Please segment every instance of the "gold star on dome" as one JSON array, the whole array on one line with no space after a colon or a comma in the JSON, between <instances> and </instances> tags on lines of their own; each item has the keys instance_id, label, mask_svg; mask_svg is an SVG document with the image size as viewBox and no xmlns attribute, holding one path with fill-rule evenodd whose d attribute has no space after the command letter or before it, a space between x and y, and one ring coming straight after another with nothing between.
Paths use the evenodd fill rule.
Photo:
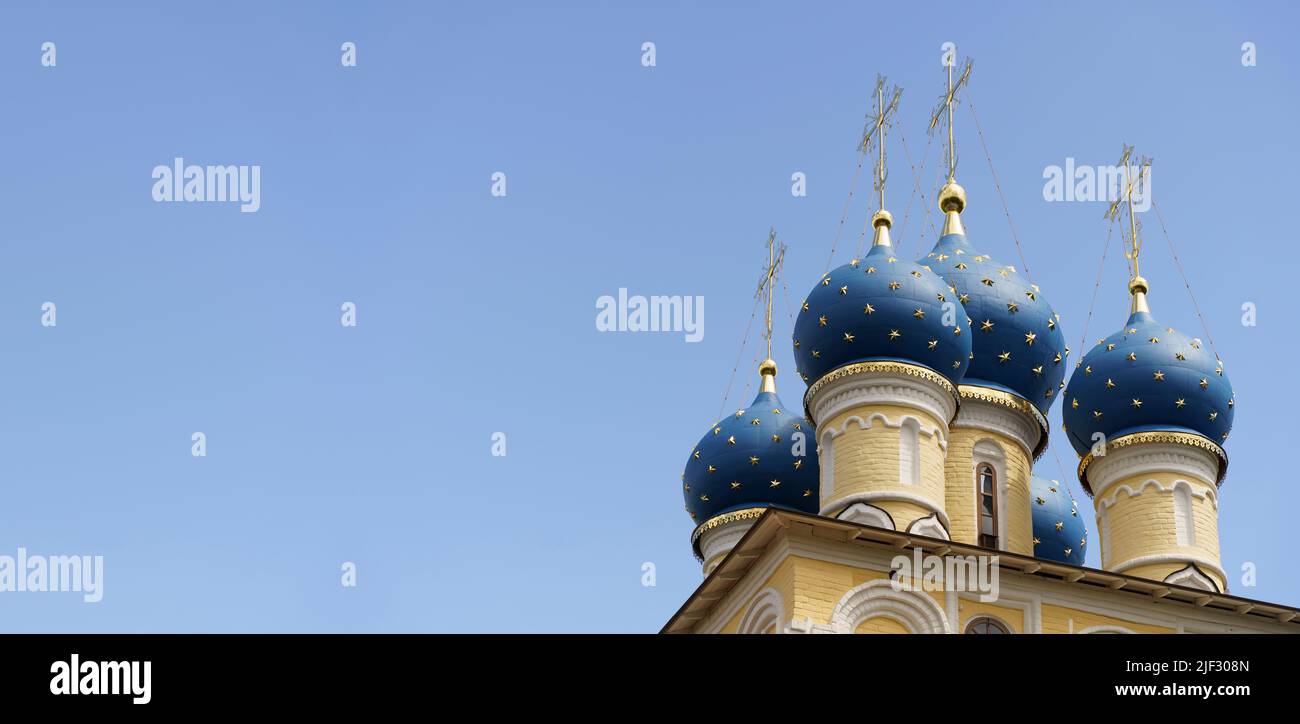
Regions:
<instances>
[{"instance_id":1,"label":"gold star on dome","mask_svg":"<svg viewBox=\"0 0 1300 724\"><path fill-rule=\"evenodd\" d=\"M1063 521L1057 521L1054 526L1057 531L1059 531L1063 530Z\"/></svg>"},{"instance_id":2,"label":"gold star on dome","mask_svg":"<svg viewBox=\"0 0 1300 724\"><path fill-rule=\"evenodd\" d=\"M812 350L811 355L814 359L819 359L820 357L820 351L818 350Z\"/></svg>"},{"instance_id":3,"label":"gold star on dome","mask_svg":"<svg viewBox=\"0 0 1300 724\"><path fill-rule=\"evenodd\" d=\"M1115 347L1116 346L1114 343L1110 343L1106 345L1106 351L1112 351Z\"/></svg>"},{"instance_id":4,"label":"gold star on dome","mask_svg":"<svg viewBox=\"0 0 1300 724\"><path fill-rule=\"evenodd\" d=\"M712 465L708 465L707 468L707 473L711 474L716 472L716 468Z\"/></svg>"},{"instance_id":5,"label":"gold star on dome","mask_svg":"<svg viewBox=\"0 0 1300 724\"><path fill-rule=\"evenodd\" d=\"M1222 367L1220 367L1215 370L1216 375L1221 376L1223 375L1223 371Z\"/></svg>"},{"instance_id":6,"label":"gold star on dome","mask_svg":"<svg viewBox=\"0 0 1300 724\"><path fill-rule=\"evenodd\" d=\"M811 497L812 493L811 489L805 489L803 492L803 497Z\"/></svg>"},{"instance_id":7,"label":"gold star on dome","mask_svg":"<svg viewBox=\"0 0 1300 724\"><path fill-rule=\"evenodd\" d=\"M1033 539L1033 545L1037 545L1041 544L1041 540L1039 538L1035 537Z\"/></svg>"},{"instance_id":8,"label":"gold star on dome","mask_svg":"<svg viewBox=\"0 0 1300 724\"><path fill-rule=\"evenodd\" d=\"M1045 505L1045 499L1040 496L1038 496L1035 500L1038 505Z\"/></svg>"},{"instance_id":9,"label":"gold star on dome","mask_svg":"<svg viewBox=\"0 0 1300 724\"><path fill-rule=\"evenodd\" d=\"M969 295L964 293L959 295L959 301L964 304L969 303L970 299Z\"/></svg>"},{"instance_id":10,"label":"gold star on dome","mask_svg":"<svg viewBox=\"0 0 1300 724\"><path fill-rule=\"evenodd\" d=\"M778 408L774 408L772 411L773 414L780 415L782 411Z\"/></svg>"},{"instance_id":11,"label":"gold star on dome","mask_svg":"<svg viewBox=\"0 0 1300 724\"><path fill-rule=\"evenodd\" d=\"M954 336L960 336L961 332L961 331L960 327L954 327Z\"/></svg>"},{"instance_id":12,"label":"gold star on dome","mask_svg":"<svg viewBox=\"0 0 1300 724\"><path fill-rule=\"evenodd\" d=\"M965 253L964 250L960 249L956 249L955 248L954 253L958 255L962 255Z\"/></svg>"},{"instance_id":13,"label":"gold star on dome","mask_svg":"<svg viewBox=\"0 0 1300 724\"><path fill-rule=\"evenodd\" d=\"M1136 357L1135 353L1131 352L1126 357L1127 361L1136 361Z\"/></svg>"},{"instance_id":14,"label":"gold star on dome","mask_svg":"<svg viewBox=\"0 0 1300 724\"><path fill-rule=\"evenodd\" d=\"M961 364L959 360L954 360L953 365L953 369L959 369Z\"/></svg>"},{"instance_id":15,"label":"gold star on dome","mask_svg":"<svg viewBox=\"0 0 1300 724\"><path fill-rule=\"evenodd\" d=\"M1208 379L1203 378L1199 381L1199 385L1201 389L1208 389Z\"/></svg>"},{"instance_id":16,"label":"gold star on dome","mask_svg":"<svg viewBox=\"0 0 1300 724\"><path fill-rule=\"evenodd\" d=\"M1087 366L1085 369L1085 376L1087 376L1091 374L1092 370L1091 366Z\"/></svg>"},{"instance_id":17,"label":"gold star on dome","mask_svg":"<svg viewBox=\"0 0 1300 724\"><path fill-rule=\"evenodd\" d=\"M984 262L987 258L986 256L982 255L977 255L973 257L976 262L980 262L980 263Z\"/></svg>"},{"instance_id":18,"label":"gold star on dome","mask_svg":"<svg viewBox=\"0 0 1300 724\"><path fill-rule=\"evenodd\" d=\"M941 253L936 257L938 261L943 261L949 258L947 254Z\"/></svg>"},{"instance_id":19,"label":"gold star on dome","mask_svg":"<svg viewBox=\"0 0 1300 724\"><path fill-rule=\"evenodd\" d=\"M774 480L770 481L770 487L773 488L777 488L781 485L781 481L777 480Z\"/></svg>"},{"instance_id":20,"label":"gold star on dome","mask_svg":"<svg viewBox=\"0 0 1300 724\"><path fill-rule=\"evenodd\" d=\"M919 319L924 319L925 315L924 311L918 308L913 311L913 317Z\"/></svg>"},{"instance_id":21,"label":"gold star on dome","mask_svg":"<svg viewBox=\"0 0 1300 724\"><path fill-rule=\"evenodd\" d=\"M898 330L892 328L888 334L889 339L892 340L899 338L901 335Z\"/></svg>"},{"instance_id":22,"label":"gold star on dome","mask_svg":"<svg viewBox=\"0 0 1300 724\"><path fill-rule=\"evenodd\" d=\"M750 456L749 459L751 466L757 465L759 462L759 458L756 456Z\"/></svg>"},{"instance_id":23,"label":"gold star on dome","mask_svg":"<svg viewBox=\"0 0 1300 724\"><path fill-rule=\"evenodd\" d=\"M1094 419L1100 419L1103 417L1103 413L1101 411L1095 410L1093 411Z\"/></svg>"},{"instance_id":24,"label":"gold star on dome","mask_svg":"<svg viewBox=\"0 0 1300 724\"><path fill-rule=\"evenodd\" d=\"M1054 357L1053 362L1054 364L1058 364L1062 361L1062 357L1060 353L1057 353Z\"/></svg>"},{"instance_id":25,"label":"gold star on dome","mask_svg":"<svg viewBox=\"0 0 1300 724\"><path fill-rule=\"evenodd\" d=\"M736 412L734 416L738 418L743 416L745 411L742 409Z\"/></svg>"},{"instance_id":26,"label":"gold star on dome","mask_svg":"<svg viewBox=\"0 0 1300 724\"><path fill-rule=\"evenodd\" d=\"M701 458L700 452L697 448L697 450L693 451L693 458L697 460Z\"/></svg>"},{"instance_id":27,"label":"gold star on dome","mask_svg":"<svg viewBox=\"0 0 1300 724\"><path fill-rule=\"evenodd\" d=\"M819 326L826 326L828 319L824 314L818 318Z\"/></svg>"},{"instance_id":28,"label":"gold star on dome","mask_svg":"<svg viewBox=\"0 0 1300 724\"><path fill-rule=\"evenodd\" d=\"M709 498L707 494L702 494L699 499L703 502L708 502Z\"/></svg>"},{"instance_id":29,"label":"gold star on dome","mask_svg":"<svg viewBox=\"0 0 1300 724\"><path fill-rule=\"evenodd\" d=\"M1008 270L1007 268L1003 268L998 271L999 275L1005 278L1008 277Z\"/></svg>"},{"instance_id":30,"label":"gold star on dome","mask_svg":"<svg viewBox=\"0 0 1300 724\"><path fill-rule=\"evenodd\" d=\"M1211 421L1215 421L1217 418L1218 413L1219 412L1216 411L1212 412L1208 415L1208 420Z\"/></svg>"},{"instance_id":31,"label":"gold star on dome","mask_svg":"<svg viewBox=\"0 0 1300 724\"><path fill-rule=\"evenodd\" d=\"M798 459L794 460L794 469L799 470L797 469L801 469L803 463L803 459Z\"/></svg>"},{"instance_id":32,"label":"gold star on dome","mask_svg":"<svg viewBox=\"0 0 1300 724\"><path fill-rule=\"evenodd\" d=\"M734 445L736 444L736 440L734 435L728 437L727 442L728 445Z\"/></svg>"},{"instance_id":33,"label":"gold star on dome","mask_svg":"<svg viewBox=\"0 0 1300 724\"><path fill-rule=\"evenodd\" d=\"M775 443L779 443L781 439L780 435L778 434L773 434L771 437L772 442Z\"/></svg>"},{"instance_id":34,"label":"gold star on dome","mask_svg":"<svg viewBox=\"0 0 1300 724\"><path fill-rule=\"evenodd\" d=\"M713 429L713 434L717 435L721 432L721 428L717 426L716 425Z\"/></svg>"},{"instance_id":35,"label":"gold star on dome","mask_svg":"<svg viewBox=\"0 0 1300 724\"><path fill-rule=\"evenodd\" d=\"M1068 548L1064 548L1064 555L1068 557L1069 556L1071 555L1072 551L1072 549L1067 547Z\"/></svg>"},{"instance_id":36,"label":"gold star on dome","mask_svg":"<svg viewBox=\"0 0 1300 724\"><path fill-rule=\"evenodd\" d=\"M898 261L896 257L891 256L887 258L887 262L893 264L891 263L895 263Z\"/></svg>"},{"instance_id":37,"label":"gold star on dome","mask_svg":"<svg viewBox=\"0 0 1300 724\"><path fill-rule=\"evenodd\" d=\"M913 270L909 273L916 278L921 278L922 276L920 272L915 270ZM925 268L929 270L928 266L923 268Z\"/></svg>"},{"instance_id":38,"label":"gold star on dome","mask_svg":"<svg viewBox=\"0 0 1300 724\"><path fill-rule=\"evenodd\" d=\"M857 258L853 258L849 263L851 267L855 267L855 268L859 265L859 261Z\"/></svg>"},{"instance_id":39,"label":"gold star on dome","mask_svg":"<svg viewBox=\"0 0 1300 724\"><path fill-rule=\"evenodd\" d=\"M1036 301L1036 297L1033 291L1025 291L1025 293L1026 297L1032 301Z\"/></svg>"},{"instance_id":40,"label":"gold star on dome","mask_svg":"<svg viewBox=\"0 0 1300 724\"><path fill-rule=\"evenodd\" d=\"M874 306L870 304L866 304L864 308L864 313L869 315L875 312Z\"/></svg>"},{"instance_id":41,"label":"gold star on dome","mask_svg":"<svg viewBox=\"0 0 1300 724\"><path fill-rule=\"evenodd\" d=\"M1228 405L1229 409L1233 409L1235 402L1235 398L1231 398L1228 402Z\"/></svg>"},{"instance_id":42,"label":"gold star on dome","mask_svg":"<svg viewBox=\"0 0 1300 724\"><path fill-rule=\"evenodd\" d=\"M737 481L732 481L730 484L730 488L733 490L737 490L741 488L741 484Z\"/></svg>"},{"instance_id":43,"label":"gold star on dome","mask_svg":"<svg viewBox=\"0 0 1300 724\"><path fill-rule=\"evenodd\" d=\"M1177 408L1181 408L1185 406L1185 398L1180 398L1174 401Z\"/></svg>"},{"instance_id":44,"label":"gold star on dome","mask_svg":"<svg viewBox=\"0 0 1300 724\"><path fill-rule=\"evenodd\" d=\"M1158 344L1160 340L1156 337L1153 336L1148 339L1149 343L1154 344Z\"/></svg>"},{"instance_id":45,"label":"gold star on dome","mask_svg":"<svg viewBox=\"0 0 1300 724\"><path fill-rule=\"evenodd\" d=\"M1042 376L1044 368L1043 365L1040 365L1032 368L1032 372L1037 376Z\"/></svg>"},{"instance_id":46,"label":"gold star on dome","mask_svg":"<svg viewBox=\"0 0 1300 724\"><path fill-rule=\"evenodd\" d=\"M865 271L866 273L871 274L872 274L876 273L876 268L874 267L869 266Z\"/></svg>"},{"instance_id":47,"label":"gold star on dome","mask_svg":"<svg viewBox=\"0 0 1300 724\"><path fill-rule=\"evenodd\" d=\"M1055 330L1056 326L1056 324L1054 320L1049 318L1047 324L1049 330Z\"/></svg>"},{"instance_id":48,"label":"gold star on dome","mask_svg":"<svg viewBox=\"0 0 1300 724\"><path fill-rule=\"evenodd\" d=\"M1025 333L1025 341L1028 346L1032 346L1036 338L1036 334L1032 332Z\"/></svg>"},{"instance_id":49,"label":"gold star on dome","mask_svg":"<svg viewBox=\"0 0 1300 724\"><path fill-rule=\"evenodd\" d=\"M1177 360L1181 361L1185 361L1186 359L1185 355L1183 353L1179 352L1175 354L1175 356Z\"/></svg>"},{"instance_id":50,"label":"gold star on dome","mask_svg":"<svg viewBox=\"0 0 1300 724\"><path fill-rule=\"evenodd\" d=\"M1131 403L1131 407L1136 409L1140 409L1143 403L1140 399L1134 398Z\"/></svg>"},{"instance_id":51,"label":"gold star on dome","mask_svg":"<svg viewBox=\"0 0 1300 724\"><path fill-rule=\"evenodd\" d=\"M993 331L994 323L987 319L982 322L981 327L981 331L988 332Z\"/></svg>"},{"instance_id":52,"label":"gold star on dome","mask_svg":"<svg viewBox=\"0 0 1300 724\"><path fill-rule=\"evenodd\" d=\"M855 337L854 335L848 332L844 332L844 341L850 343L854 341Z\"/></svg>"},{"instance_id":53,"label":"gold star on dome","mask_svg":"<svg viewBox=\"0 0 1300 724\"><path fill-rule=\"evenodd\" d=\"M896 281L891 281L889 284L889 290L894 291L901 288L901 284Z\"/></svg>"},{"instance_id":54,"label":"gold star on dome","mask_svg":"<svg viewBox=\"0 0 1300 724\"><path fill-rule=\"evenodd\" d=\"M1018 305L1014 302L1008 302L1007 305L1008 311L1012 313L1018 312Z\"/></svg>"},{"instance_id":55,"label":"gold star on dome","mask_svg":"<svg viewBox=\"0 0 1300 724\"><path fill-rule=\"evenodd\" d=\"M841 295L846 295L848 290L848 286L844 285L839 288L839 291Z\"/></svg>"},{"instance_id":56,"label":"gold star on dome","mask_svg":"<svg viewBox=\"0 0 1300 724\"><path fill-rule=\"evenodd\" d=\"M1225 441L1228 439L1229 435L1230 434L1226 431L1221 435L1221 439Z\"/></svg>"},{"instance_id":57,"label":"gold star on dome","mask_svg":"<svg viewBox=\"0 0 1300 724\"><path fill-rule=\"evenodd\" d=\"M1194 349L1200 349L1201 346L1199 342L1195 340L1194 339L1191 343L1191 347Z\"/></svg>"},{"instance_id":58,"label":"gold star on dome","mask_svg":"<svg viewBox=\"0 0 1300 724\"><path fill-rule=\"evenodd\" d=\"M1079 405L1077 398L1074 398L1071 404L1073 409L1078 409Z\"/></svg>"},{"instance_id":59,"label":"gold star on dome","mask_svg":"<svg viewBox=\"0 0 1300 724\"><path fill-rule=\"evenodd\" d=\"M802 311L809 311L809 305L807 301L805 300L802 304Z\"/></svg>"},{"instance_id":60,"label":"gold star on dome","mask_svg":"<svg viewBox=\"0 0 1300 724\"><path fill-rule=\"evenodd\" d=\"M1158 382L1165 380L1165 373L1162 371L1156 371L1153 375L1153 380Z\"/></svg>"},{"instance_id":61,"label":"gold star on dome","mask_svg":"<svg viewBox=\"0 0 1300 724\"><path fill-rule=\"evenodd\" d=\"M794 343L794 348L798 350L801 346L801 342L799 340L795 340Z\"/></svg>"},{"instance_id":62,"label":"gold star on dome","mask_svg":"<svg viewBox=\"0 0 1300 724\"><path fill-rule=\"evenodd\" d=\"M762 423L761 422L759 418L752 418L750 424L753 426L758 426Z\"/></svg>"},{"instance_id":63,"label":"gold star on dome","mask_svg":"<svg viewBox=\"0 0 1300 724\"><path fill-rule=\"evenodd\" d=\"M994 280L986 277L981 280L981 283L985 284L986 286L990 287L994 286Z\"/></svg>"},{"instance_id":64,"label":"gold star on dome","mask_svg":"<svg viewBox=\"0 0 1300 724\"><path fill-rule=\"evenodd\" d=\"M684 492L690 492L691 488L689 484L687 484L683 486L684 488Z\"/></svg>"},{"instance_id":65,"label":"gold star on dome","mask_svg":"<svg viewBox=\"0 0 1300 724\"><path fill-rule=\"evenodd\" d=\"M1106 382L1106 389L1113 389L1117 386L1113 379L1108 378Z\"/></svg>"},{"instance_id":66,"label":"gold star on dome","mask_svg":"<svg viewBox=\"0 0 1300 724\"><path fill-rule=\"evenodd\" d=\"M998 355L1000 363L1004 363L1010 360L1011 354L1010 352L1005 351Z\"/></svg>"},{"instance_id":67,"label":"gold star on dome","mask_svg":"<svg viewBox=\"0 0 1300 724\"><path fill-rule=\"evenodd\" d=\"M936 340L931 340L927 343L929 349L934 349L937 347L938 341Z\"/></svg>"},{"instance_id":68,"label":"gold star on dome","mask_svg":"<svg viewBox=\"0 0 1300 724\"><path fill-rule=\"evenodd\" d=\"M941 293L936 293L937 300L941 302L946 301L946 297Z\"/></svg>"}]
</instances>

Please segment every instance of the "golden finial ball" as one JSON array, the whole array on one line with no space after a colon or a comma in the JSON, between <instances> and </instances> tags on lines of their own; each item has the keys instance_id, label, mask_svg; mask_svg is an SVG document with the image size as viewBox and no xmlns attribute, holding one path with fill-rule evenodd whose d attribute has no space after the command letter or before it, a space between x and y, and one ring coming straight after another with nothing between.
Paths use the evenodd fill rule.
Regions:
<instances>
[{"instance_id":1,"label":"golden finial ball","mask_svg":"<svg viewBox=\"0 0 1300 724\"><path fill-rule=\"evenodd\" d=\"M773 359L769 358L764 360L760 363L759 370L761 376L765 376L769 375L773 377L777 375L777 364Z\"/></svg>"},{"instance_id":2,"label":"golden finial ball","mask_svg":"<svg viewBox=\"0 0 1300 724\"><path fill-rule=\"evenodd\" d=\"M1129 283L1129 288L1130 294L1147 293L1149 289L1147 281L1144 277L1136 276Z\"/></svg>"},{"instance_id":3,"label":"golden finial ball","mask_svg":"<svg viewBox=\"0 0 1300 724\"><path fill-rule=\"evenodd\" d=\"M964 209L966 205L966 194L964 188L954 181L950 180L940 189L938 200L940 210L945 213L951 210L961 213Z\"/></svg>"},{"instance_id":4,"label":"golden finial ball","mask_svg":"<svg viewBox=\"0 0 1300 724\"><path fill-rule=\"evenodd\" d=\"M871 221L872 228L878 228L882 225L888 227L892 227L893 219L892 214L886 210L882 209L874 214Z\"/></svg>"}]
</instances>

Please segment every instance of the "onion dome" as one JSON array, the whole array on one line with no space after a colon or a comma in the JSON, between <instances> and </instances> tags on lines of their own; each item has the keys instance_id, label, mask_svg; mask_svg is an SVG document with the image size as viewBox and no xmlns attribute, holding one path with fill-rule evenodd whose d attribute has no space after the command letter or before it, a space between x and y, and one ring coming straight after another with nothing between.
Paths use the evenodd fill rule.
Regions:
<instances>
[{"instance_id":1,"label":"onion dome","mask_svg":"<svg viewBox=\"0 0 1300 724\"><path fill-rule=\"evenodd\" d=\"M950 180L940 191L940 207L946 215L943 233L932 251L918 262L940 275L949 288L950 295L962 303L971 322L971 340L973 356L961 383L1009 392L1027 400L1044 415L1059 392L1066 368L1065 361L1068 351L1056 315L1036 285L1029 283L1011 266L1004 266L976 250L966 235L960 217L966 203L964 188ZM1045 420L1040 421L1046 434Z\"/></svg>"},{"instance_id":2,"label":"onion dome","mask_svg":"<svg viewBox=\"0 0 1300 724\"><path fill-rule=\"evenodd\" d=\"M1085 523L1069 490L1058 481L1032 474L1030 483L1034 557L1080 566L1084 563L1087 532Z\"/></svg>"},{"instance_id":3,"label":"onion dome","mask_svg":"<svg viewBox=\"0 0 1300 724\"><path fill-rule=\"evenodd\" d=\"M892 217L884 210L874 214L875 240L869 253L827 273L804 301L793 332L794 354L801 378L810 385L831 371L854 363L879 360L897 361L926 367L956 384L966 371L972 346L967 314L941 278L924 267L894 256L889 234Z\"/></svg>"},{"instance_id":4,"label":"onion dome","mask_svg":"<svg viewBox=\"0 0 1300 724\"><path fill-rule=\"evenodd\" d=\"M1132 312L1124 328L1100 340L1082 359L1066 387L1063 419L1070 442L1081 457L1087 457L1096 443L1102 440L1114 446L1120 438L1136 433L1170 433L1216 453L1224 463L1220 468L1220 479L1226 470L1226 457L1220 446L1228 437L1234 414L1234 392L1221 362L1199 342L1158 323L1150 312L1146 298L1148 282L1138 275L1128 285L1132 296Z\"/></svg>"},{"instance_id":5,"label":"onion dome","mask_svg":"<svg viewBox=\"0 0 1300 724\"><path fill-rule=\"evenodd\" d=\"M760 391L750 406L724 418L708 430L693 449L682 477L686 511L699 526L692 538L696 542L703 527L719 516L744 510L774 507L814 514L819 511L819 471L814 427L798 413L786 407L776 394L775 381L777 366L772 359L762 361L759 369L762 380Z\"/></svg>"}]
</instances>

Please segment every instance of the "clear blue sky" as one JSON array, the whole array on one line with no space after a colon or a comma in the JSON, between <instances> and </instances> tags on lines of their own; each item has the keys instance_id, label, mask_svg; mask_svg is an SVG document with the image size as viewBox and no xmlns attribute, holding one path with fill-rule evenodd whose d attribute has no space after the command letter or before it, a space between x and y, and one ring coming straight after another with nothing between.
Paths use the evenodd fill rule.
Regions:
<instances>
[{"instance_id":1,"label":"clear blue sky","mask_svg":"<svg viewBox=\"0 0 1300 724\"><path fill-rule=\"evenodd\" d=\"M788 244L788 295L796 305L824 268L851 179L866 100L878 71L905 88L899 126L918 165L926 115L941 93L940 44L951 40L977 63L970 91L1030 266L1077 354L1107 228L1101 203L1047 203L1041 198L1045 165L1114 163L1124 141L1155 158L1154 192L1238 394L1221 510L1223 557L1237 595L1300 604L1295 552L1295 237L1296 9L1284 2L1235 7L1194 3L891 3L872 11L859 3L602 5L224 2L209 8L138 2L116 10L91 3L6 3L0 11L0 335L0 553L105 555L104 601L91 605L75 594L0 593L0 631L655 631L700 581L678 479L691 446L716 418L751 308L769 226ZM199 164L261 164L261 211L245 215L229 204L153 203L151 169L178 156ZM595 300L624 286L637 293L705 296L705 340L687 345L680 334L598 334ZM977 245L1003 262L1021 266L967 109L958 114L959 177L970 195L966 224ZM1182 330L1200 327L1152 213L1143 262L1157 318ZM1127 314L1123 264L1113 242L1088 340L1118 329ZM789 406L803 394L791 363L789 309L777 308L778 389ZM1069 483L1086 511L1055 406L1053 446L1037 469ZM919 257L935 241L917 200L897 245ZM889 203L900 222L913 180L896 144ZM864 176L836 260L848 260L868 208ZM754 395L757 330L727 407ZM935 143L922 187L932 200L939 178ZM341 562L357 562L358 587L340 586ZM1235 581L1244 561L1259 567L1255 589ZM358 304L358 327L339 325L342 302ZM358 44L358 67L340 66L342 42ZM489 195L492 172L508 174L507 197ZM192 432L207 434L208 457L190 456ZM57 67L40 66L42 42L57 43ZM57 303L57 328L40 326L43 302ZM790 195L792 172L807 173L808 196ZM657 67L640 65L642 42L657 43ZM508 434L507 457L491 456L492 432ZM1258 327L1241 326L1241 304L1257 304ZM642 562L657 564L657 587L641 586ZM1241 66L1244 41L1257 43L1258 66Z\"/></svg>"}]
</instances>

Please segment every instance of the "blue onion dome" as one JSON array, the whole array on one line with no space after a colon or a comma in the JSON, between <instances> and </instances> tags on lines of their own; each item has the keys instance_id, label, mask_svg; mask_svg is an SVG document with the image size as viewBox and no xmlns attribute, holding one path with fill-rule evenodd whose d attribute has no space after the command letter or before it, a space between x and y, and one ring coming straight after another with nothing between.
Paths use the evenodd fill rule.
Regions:
<instances>
[{"instance_id":1,"label":"blue onion dome","mask_svg":"<svg viewBox=\"0 0 1300 724\"><path fill-rule=\"evenodd\" d=\"M1227 440L1234 415L1234 392L1221 362L1198 341L1159 324L1151 314L1146 297L1148 282L1138 275L1129 284L1132 301L1131 315L1122 329L1100 340L1079 362L1066 389L1063 410L1064 427L1075 450L1084 460L1080 469L1082 474L1094 444L1102 439L1112 446L1121 438L1136 433L1172 433L1171 439L1181 439L1214 452L1221 459L1220 480L1227 467L1221 444ZM1081 476L1085 489L1089 483Z\"/></svg>"},{"instance_id":2,"label":"blue onion dome","mask_svg":"<svg viewBox=\"0 0 1300 724\"><path fill-rule=\"evenodd\" d=\"M814 426L796 412L786 407L776 394L775 379L777 368L774 361L767 359L760 364L761 389L750 406L720 420L707 431L692 451L682 477L686 510L698 526L692 539L696 542L703 527L720 516L740 511L773 507L814 514L819 511L819 470Z\"/></svg>"},{"instance_id":3,"label":"blue onion dome","mask_svg":"<svg viewBox=\"0 0 1300 724\"><path fill-rule=\"evenodd\" d=\"M1085 522L1071 493L1058 481L1032 474L1030 483L1034 556L1040 558L1080 566L1084 564L1087 533Z\"/></svg>"},{"instance_id":4,"label":"blue onion dome","mask_svg":"<svg viewBox=\"0 0 1300 724\"><path fill-rule=\"evenodd\" d=\"M896 361L926 367L956 385L966 371L972 344L968 317L942 278L921 266L895 256L889 234L892 218L886 210L874 215L875 240L869 253L827 273L807 296L796 321L793 336L794 354L801 379L811 385L835 369L866 361Z\"/></svg>"},{"instance_id":5,"label":"blue onion dome","mask_svg":"<svg viewBox=\"0 0 1300 724\"><path fill-rule=\"evenodd\" d=\"M962 303L972 323L972 359L961 384L1009 392L1026 400L1044 416L1062 387L1069 352L1059 326L1059 318L1036 285L1030 283L1011 266L1004 266L975 249L965 232L959 215L965 207L965 193L960 185L950 180L940 191L940 206L946 216L943 233L931 252L918 262L942 276L952 296ZM1044 429L1043 448L1046 440L1046 421L1038 420Z\"/></svg>"}]
</instances>

